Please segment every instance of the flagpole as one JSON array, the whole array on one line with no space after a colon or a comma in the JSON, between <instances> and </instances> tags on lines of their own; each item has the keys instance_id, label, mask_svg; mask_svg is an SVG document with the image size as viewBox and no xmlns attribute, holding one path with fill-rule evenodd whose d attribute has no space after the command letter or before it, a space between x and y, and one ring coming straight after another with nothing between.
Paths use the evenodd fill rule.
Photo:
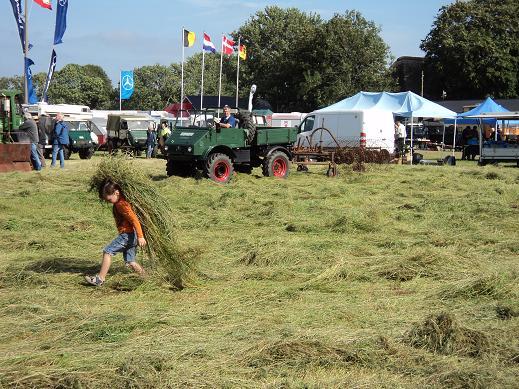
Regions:
<instances>
[{"instance_id":1,"label":"flagpole","mask_svg":"<svg viewBox=\"0 0 519 389\"><path fill-rule=\"evenodd\" d=\"M181 76L181 89L180 110L180 117L182 117L183 102L184 90L184 83L183 85L184 79L184 70L185 40L185 29L186 28L182 27L182 55Z\"/></svg>"},{"instance_id":2,"label":"flagpole","mask_svg":"<svg viewBox=\"0 0 519 389\"><path fill-rule=\"evenodd\" d=\"M120 71L119 88L119 111L123 110L122 109L122 78L121 80L122 71Z\"/></svg>"},{"instance_id":3,"label":"flagpole","mask_svg":"<svg viewBox=\"0 0 519 389\"><path fill-rule=\"evenodd\" d=\"M236 88L236 106L238 109L238 102L239 78L240 60L240 49L241 37L239 37L238 42L238 50L237 69Z\"/></svg>"},{"instance_id":4,"label":"flagpole","mask_svg":"<svg viewBox=\"0 0 519 389\"><path fill-rule=\"evenodd\" d=\"M222 73L223 55L223 39L224 35L222 33L221 52L220 68L219 83L218 102L218 108L220 108L221 100L221 93L222 77Z\"/></svg>"},{"instance_id":5,"label":"flagpole","mask_svg":"<svg viewBox=\"0 0 519 389\"><path fill-rule=\"evenodd\" d=\"M205 51L203 46L204 44L204 40L202 40L202 70L201 83L200 102L200 110L204 109L203 108L203 102L204 84L204 80L205 60Z\"/></svg>"},{"instance_id":6,"label":"flagpole","mask_svg":"<svg viewBox=\"0 0 519 389\"><path fill-rule=\"evenodd\" d=\"M24 69L23 73L24 85L24 103L28 105L28 82L26 72L27 74L27 65L28 43L28 11L27 0L25 0L24 4L25 8L25 21L24 32L25 36L24 59Z\"/></svg>"}]
</instances>

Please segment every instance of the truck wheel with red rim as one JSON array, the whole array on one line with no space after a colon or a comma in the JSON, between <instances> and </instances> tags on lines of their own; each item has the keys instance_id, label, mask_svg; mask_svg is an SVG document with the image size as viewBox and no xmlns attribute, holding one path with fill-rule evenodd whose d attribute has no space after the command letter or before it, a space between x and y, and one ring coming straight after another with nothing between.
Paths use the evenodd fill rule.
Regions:
<instances>
[{"instance_id":1,"label":"truck wheel with red rim","mask_svg":"<svg viewBox=\"0 0 519 389\"><path fill-rule=\"evenodd\" d=\"M271 176L279 178L285 178L289 175L290 162L289 158L284 152L280 151L276 151L269 156L264 159L263 164L263 175L271 177Z\"/></svg>"},{"instance_id":2,"label":"truck wheel with red rim","mask_svg":"<svg viewBox=\"0 0 519 389\"><path fill-rule=\"evenodd\" d=\"M225 154L221 153L216 153L211 155L210 155L206 163L206 173L209 178L216 182L221 183L225 183L229 182L232 177L234 171L232 162L230 158Z\"/></svg>"}]
</instances>

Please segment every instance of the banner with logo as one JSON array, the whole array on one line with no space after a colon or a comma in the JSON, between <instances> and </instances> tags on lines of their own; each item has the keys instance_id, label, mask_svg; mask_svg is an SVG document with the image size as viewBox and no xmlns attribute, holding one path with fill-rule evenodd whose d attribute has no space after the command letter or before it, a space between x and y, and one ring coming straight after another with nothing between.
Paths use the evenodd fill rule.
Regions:
<instances>
[{"instance_id":1,"label":"banner with logo","mask_svg":"<svg viewBox=\"0 0 519 389\"><path fill-rule=\"evenodd\" d=\"M54 40L54 45L62 43L62 39L66 29L66 20L68 5L68 0L58 0L57 5L56 20Z\"/></svg>"},{"instance_id":2,"label":"banner with logo","mask_svg":"<svg viewBox=\"0 0 519 389\"><path fill-rule=\"evenodd\" d=\"M11 0L11 4L13 9L14 16L17 24L19 34L22 47L22 51L25 52L25 22L24 18L22 14L22 9L21 0Z\"/></svg>"},{"instance_id":3,"label":"banner with logo","mask_svg":"<svg viewBox=\"0 0 519 389\"><path fill-rule=\"evenodd\" d=\"M47 103L48 99L47 94L53 75L56 66L57 56L55 50L52 51L51 59L45 84L42 96L42 101Z\"/></svg>"},{"instance_id":4,"label":"banner with logo","mask_svg":"<svg viewBox=\"0 0 519 389\"><path fill-rule=\"evenodd\" d=\"M35 104L37 103L37 99L36 94L33 87L32 78L32 72L30 68L30 66L34 65L34 63L31 59L26 57L25 60L25 72L27 83L27 88L28 96L27 100L29 104Z\"/></svg>"},{"instance_id":5,"label":"banner with logo","mask_svg":"<svg viewBox=\"0 0 519 389\"><path fill-rule=\"evenodd\" d=\"M120 96L121 100L131 99L129 98L132 96L134 89L134 78L133 71L121 71L120 80Z\"/></svg>"}]
</instances>

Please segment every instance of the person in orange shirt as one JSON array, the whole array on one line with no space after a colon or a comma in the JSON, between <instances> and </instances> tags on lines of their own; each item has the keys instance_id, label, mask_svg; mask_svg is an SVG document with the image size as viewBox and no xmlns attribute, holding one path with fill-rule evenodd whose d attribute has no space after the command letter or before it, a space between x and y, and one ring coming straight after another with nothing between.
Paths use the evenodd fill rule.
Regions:
<instances>
[{"instance_id":1,"label":"person in orange shirt","mask_svg":"<svg viewBox=\"0 0 519 389\"><path fill-rule=\"evenodd\" d=\"M136 253L136 246L144 247L147 243L144 237L141 225L131 205L125 198L119 185L109 180L99 189L99 198L113 204L113 214L119 234L115 239L104 248L103 253L103 258L99 274L92 276L85 276L86 281L90 284L96 286L101 286L104 282L107 274L111 265L112 257L121 251L124 260L127 266L139 274L144 276L144 269L135 261Z\"/></svg>"}]
</instances>

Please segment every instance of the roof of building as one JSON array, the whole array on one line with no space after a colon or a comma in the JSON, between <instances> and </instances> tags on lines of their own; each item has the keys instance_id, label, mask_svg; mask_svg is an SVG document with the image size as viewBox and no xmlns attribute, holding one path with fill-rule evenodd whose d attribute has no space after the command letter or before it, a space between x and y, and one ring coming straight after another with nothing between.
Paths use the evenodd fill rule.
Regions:
<instances>
[{"instance_id":1,"label":"roof of building","mask_svg":"<svg viewBox=\"0 0 519 389\"><path fill-rule=\"evenodd\" d=\"M231 107L236 107L236 98L228 96L220 96L220 105L218 105L218 96L208 96L203 96L203 104L204 108L212 108L223 107L224 105L228 105ZM200 109L200 103L201 99L200 95L190 95L186 97L192 105L195 110ZM238 103L238 107L246 109L248 104L248 99L244 98L239 98Z\"/></svg>"}]
</instances>

